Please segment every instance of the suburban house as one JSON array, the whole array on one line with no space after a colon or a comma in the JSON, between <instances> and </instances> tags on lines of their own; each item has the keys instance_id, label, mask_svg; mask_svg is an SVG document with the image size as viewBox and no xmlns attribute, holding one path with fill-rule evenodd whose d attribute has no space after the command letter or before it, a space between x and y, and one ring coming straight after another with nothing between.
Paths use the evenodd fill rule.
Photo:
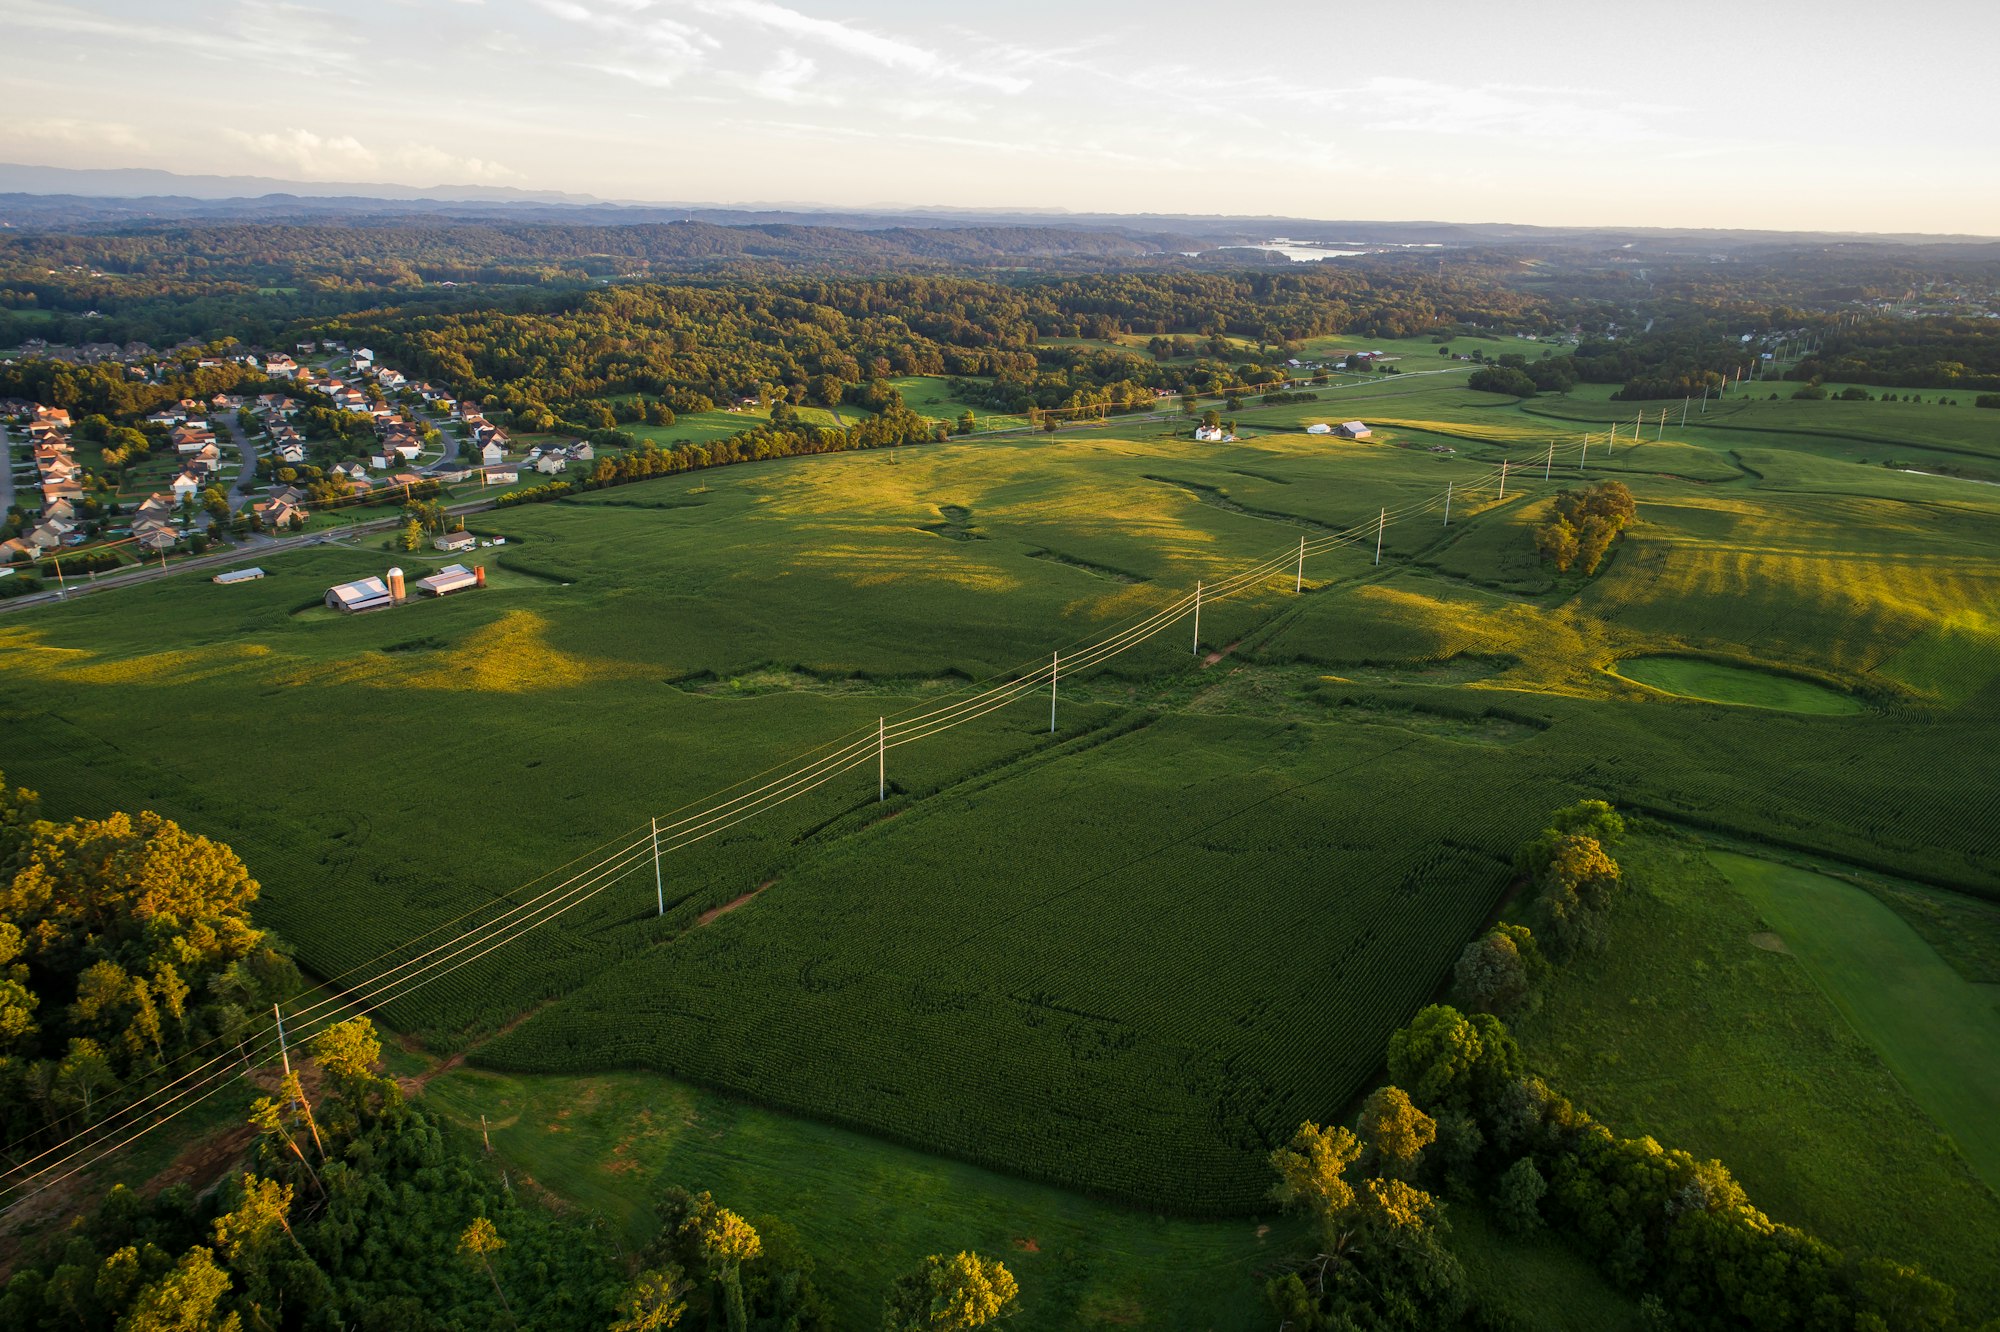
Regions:
<instances>
[{"instance_id":1,"label":"suburban house","mask_svg":"<svg viewBox=\"0 0 2000 1332\"><path fill-rule=\"evenodd\" d=\"M1361 421L1356 420L1342 423L1335 431L1340 437L1351 439L1365 439L1371 437L1373 431Z\"/></svg>"},{"instance_id":2,"label":"suburban house","mask_svg":"<svg viewBox=\"0 0 2000 1332\"><path fill-rule=\"evenodd\" d=\"M288 499L280 498L258 502L252 506L253 513L261 519L268 531L290 526L295 520L302 523L306 512Z\"/></svg>"},{"instance_id":3,"label":"suburban house","mask_svg":"<svg viewBox=\"0 0 2000 1332\"><path fill-rule=\"evenodd\" d=\"M519 474L517 469L509 467L497 468L489 467L484 470L484 484L511 484L518 481Z\"/></svg>"},{"instance_id":4,"label":"suburban house","mask_svg":"<svg viewBox=\"0 0 2000 1332\"><path fill-rule=\"evenodd\" d=\"M450 553L477 548L477 539L470 531L458 530L445 533L435 538L433 544L436 549Z\"/></svg>"},{"instance_id":5,"label":"suburban house","mask_svg":"<svg viewBox=\"0 0 2000 1332\"><path fill-rule=\"evenodd\" d=\"M276 455L281 461L294 464L303 462L306 457L306 450L302 443L288 441L278 444L275 450Z\"/></svg>"},{"instance_id":6,"label":"suburban house","mask_svg":"<svg viewBox=\"0 0 2000 1332\"><path fill-rule=\"evenodd\" d=\"M184 470L173 479L170 489L176 501L196 495L202 487L202 479L189 470Z\"/></svg>"},{"instance_id":7,"label":"suburban house","mask_svg":"<svg viewBox=\"0 0 2000 1332\"><path fill-rule=\"evenodd\" d=\"M366 479L366 469L359 461L350 461L335 465L332 471L334 475L352 481L362 481Z\"/></svg>"},{"instance_id":8,"label":"suburban house","mask_svg":"<svg viewBox=\"0 0 2000 1332\"><path fill-rule=\"evenodd\" d=\"M536 460L534 469L538 472L551 475L561 473L567 467L567 461L560 453L548 453Z\"/></svg>"},{"instance_id":9,"label":"suburban house","mask_svg":"<svg viewBox=\"0 0 2000 1332\"><path fill-rule=\"evenodd\" d=\"M587 441L581 441L569 448L568 455L572 460L581 461L590 461L594 459L595 453L594 447Z\"/></svg>"},{"instance_id":10,"label":"suburban house","mask_svg":"<svg viewBox=\"0 0 2000 1332\"><path fill-rule=\"evenodd\" d=\"M174 547L179 541L179 534L173 529L163 524L151 526L145 533L136 536L136 542L151 553L163 553Z\"/></svg>"},{"instance_id":11,"label":"suburban house","mask_svg":"<svg viewBox=\"0 0 2000 1332\"><path fill-rule=\"evenodd\" d=\"M298 365L291 356L281 353L275 353L266 358L264 367L267 376L274 378L291 379L297 375Z\"/></svg>"}]
</instances>

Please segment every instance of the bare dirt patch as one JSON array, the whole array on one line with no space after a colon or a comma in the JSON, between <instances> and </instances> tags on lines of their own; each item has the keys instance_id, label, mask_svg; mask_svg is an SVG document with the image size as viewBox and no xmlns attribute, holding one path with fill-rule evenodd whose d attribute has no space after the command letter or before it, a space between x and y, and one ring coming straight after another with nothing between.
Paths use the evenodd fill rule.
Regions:
<instances>
[{"instance_id":1,"label":"bare dirt patch","mask_svg":"<svg viewBox=\"0 0 2000 1332\"><path fill-rule=\"evenodd\" d=\"M256 1136L254 1127L246 1123L208 1135L184 1147L170 1164L140 1186L140 1192L150 1198L175 1185L188 1184L198 1194L217 1182L240 1160Z\"/></svg>"},{"instance_id":2,"label":"bare dirt patch","mask_svg":"<svg viewBox=\"0 0 2000 1332\"><path fill-rule=\"evenodd\" d=\"M1017 1250L1027 1253L1037 1253L1041 1251L1038 1242L1033 1236L1028 1237L1016 1237L1011 1242Z\"/></svg>"},{"instance_id":3,"label":"bare dirt patch","mask_svg":"<svg viewBox=\"0 0 2000 1332\"><path fill-rule=\"evenodd\" d=\"M1231 643L1220 649L1206 654L1203 659L1204 668L1215 665L1236 651L1241 645L1241 640Z\"/></svg>"},{"instance_id":4,"label":"bare dirt patch","mask_svg":"<svg viewBox=\"0 0 2000 1332\"><path fill-rule=\"evenodd\" d=\"M1765 931L1751 934L1750 941L1753 945L1766 951L1788 954L1790 950L1781 936L1774 932Z\"/></svg>"},{"instance_id":5,"label":"bare dirt patch","mask_svg":"<svg viewBox=\"0 0 2000 1332\"><path fill-rule=\"evenodd\" d=\"M724 914L734 911L750 902L775 883L775 878L766 881L757 888L731 901L701 913L696 920L695 927L699 928L707 925Z\"/></svg>"}]
</instances>

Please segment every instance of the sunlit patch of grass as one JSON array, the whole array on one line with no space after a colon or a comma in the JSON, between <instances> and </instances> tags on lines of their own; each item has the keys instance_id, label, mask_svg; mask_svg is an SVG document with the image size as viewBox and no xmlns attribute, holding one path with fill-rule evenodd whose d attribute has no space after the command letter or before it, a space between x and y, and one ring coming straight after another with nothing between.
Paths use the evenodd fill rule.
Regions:
<instances>
[{"instance_id":1,"label":"sunlit patch of grass","mask_svg":"<svg viewBox=\"0 0 2000 1332\"><path fill-rule=\"evenodd\" d=\"M597 663L561 651L548 642L549 621L538 613L515 610L473 633L457 647L433 656L425 668L403 677L402 683L417 688L506 693L525 693L568 688L627 672L625 668L607 663Z\"/></svg>"}]
</instances>

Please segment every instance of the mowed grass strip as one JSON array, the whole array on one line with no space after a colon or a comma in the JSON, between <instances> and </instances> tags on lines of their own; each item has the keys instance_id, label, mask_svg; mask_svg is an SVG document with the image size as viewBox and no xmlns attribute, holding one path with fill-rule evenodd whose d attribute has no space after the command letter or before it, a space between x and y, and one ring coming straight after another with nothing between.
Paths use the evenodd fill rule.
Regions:
<instances>
[{"instance_id":1,"label":"mowed grass strip","mask_svg":"<svg viewBox=\"0 0 2000 1332\"><path fill-rule=\"evenodd\" d=\"M1828 998L1880 1055L1919 1104L1951 1133L1968 1161L1989 1186L2000 1192L2000 1014L1991 989L1966 982L1899 916L1862 888L1806 870L1718 850L1709 854L1719 870L1762 912Z\"/></svg>"}]
</instances>

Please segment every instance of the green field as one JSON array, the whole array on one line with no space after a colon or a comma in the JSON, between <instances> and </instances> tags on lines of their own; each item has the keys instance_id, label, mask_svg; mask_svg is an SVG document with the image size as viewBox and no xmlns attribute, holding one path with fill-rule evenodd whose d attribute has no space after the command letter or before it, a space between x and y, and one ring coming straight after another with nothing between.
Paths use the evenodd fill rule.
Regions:
<instances>
[{"instance_id":1,"label":"green field","mask_svg":"<svg viewBox=\"0 0 2000 1332\"><path fill-rule=\"evenodd\" d=\"M643 856L518 942L391 999L386 1018L437 1052L470 1048L483 1076L586 1079L645 1071L827 1126L1156 1214L1242 1220L1263 1208L1267 1150L1303 1119L1336 1117L1378 1071L1385 1034L1428 998L1508 886L1513 849L1560 803L1596 795L1665 821L1882 871L1944 897L2000 898L2000 789L1985 738L2000 719L2000 489L1860 464L1885 404L1772 403L1540 477L1547 438L1615 405L1473 394L1458 375L1382 377L1265 414L1242 444L1195 445L1178 423L1101 427L714 469L480 516L490 589L351 619L318 607L325 586L386 567L371 543L285 553L261 582L227 589L187 576L0 618L0 766L64 811L147 805L233 843L267 887L258 909L318 976L367 975L411 935L529 897L756 772L967 695L968 683L1076 650L1193 588L1275 556L1272 575L1203 608L1198 642L1185 614L1110 662L1065 674L1051 736L1046 691L887 754L885 803L871 762L666 857L661 915ZM1615 951L1621 967L1681 966L1701 984L1583 966L1528 1036L1536 1054L1618 1128L1724 1157L1773 1216L1922 1261L1992 1300L1963 1244L1996 1204L1788 957L1723 951L1758 930L1729 923ZM1762 663L1866 706L1824 715L1676 699L1611 671L1640 657ZM1613 471L1636 490L1641 518L1594 579L1551 574L1532 554L1551 491ZM2000 449L1970 412L1934 409L1924 449L2000 471ZM1300 596L1286 552L1442 496L1455 501L1399 520L1307 561ZM1852 1145L1894 1188L1799 1150L1799 1133ZM1333 414L1379 423L1359 444L1288 430ZM1660 886L1638 919L1671 922L1688 905ZM1517 461L1505 500L1481 480L1501 458ZM1730 1065L1726 1042L1747 1024L1756 1053ZM1648 1049L1649 1027L1695 1017Z\"/></svg>"},{"instance_id":2,"label":"green field","mask_svg":"<svg viewBox=\"0 0 2000 1332\"><path fill-rule=\"evenodd\" d=\"M1816 715L1847 715L1863 711L1863 704L1852 697L1795 677L1720 662L1673 656L1653 656L1622 659L1614 669L1619 676L1669 693L1708 701Z\"/></svg>"},{"instance_id":3,"label":"green field","mask_svg":"<svg viewBox=\"0 0 2000 1332\"><path fill-rule=\"evenodd\" d=\"M1767 919L1789 950L1857 1033L1872 1046L1918 1103L1950 1134L1970 1165L1993 1190L2000 1191L2000 1010L1991 987L1970 984L1893 911L1861 888L1804 870L1717 850L1710 857L1728 879Z\"/></svg>"},{"instance_id":4,"label":"green field","mask_svg":"<svg viewBox=\"0 0 2000 1332\"><path fill-rule=\"evenodd\" d=\"M1262 1328L1264 1320L1256 1286L1304 1239L1300 1223L1277 1215L1202 1222L1172 1220L1127 1210L829 1127L787 1117L652 1076L624 1074L584 1079L506 1076L460 1068L428 1084L430 1106L474 1133L486 1114L495 1152L536 1186L608 1218L626 1248L641 1248L658 1225L649 1205L667 1183L708 1190L739 1212L783 1219L820 1259L816 1278L833 1303L838 1327L872 1326L891 1280L929 1253L970 1247L1002 1258L1023 1284L1022 1321L1032 1327Z\"/></svg>"},{"instance_id":5,"label":"green field","mask_svg":"<svg viewBox=\"0 0 2000 1332\"><path fill-rule=\"evenodd\" d=\"M1979 1048L1968 1043L1966 1068L1910 1082L1884 1047L1920 1061L1938 1046L1934 1030L1991 1042L1996 1016L1964 1001L1980 992L1951 972L1897 918L1857 887L1702 847L1684 838L1648 834L1619 850L1628 881L1606 949L1558 969L1539 1011L1513 1023L1527 1056L1586 1109L1627 1135L1652 1134L1664 1144L1725 1161L1762 1211L1861 1252L1915 1260L1959 1287L1967 1304L1989 1316L2000 1304L2000 1275L1991 1264L1991 1237L2000 1231L2000 1201L1945 1132L1991 1147L1991 1115L1962 1129L1947 1124L1939 1110L1975 1111L1979 1086L1990 1096L1991 1063L1978 1066ZM1860 992L1875 1028L1853 1021L1840 992L1826 981L1828 964L1853 968L1839 984ZM1766 904L1785 894L1783 917Z\"/></svg>"}]
</instances>

